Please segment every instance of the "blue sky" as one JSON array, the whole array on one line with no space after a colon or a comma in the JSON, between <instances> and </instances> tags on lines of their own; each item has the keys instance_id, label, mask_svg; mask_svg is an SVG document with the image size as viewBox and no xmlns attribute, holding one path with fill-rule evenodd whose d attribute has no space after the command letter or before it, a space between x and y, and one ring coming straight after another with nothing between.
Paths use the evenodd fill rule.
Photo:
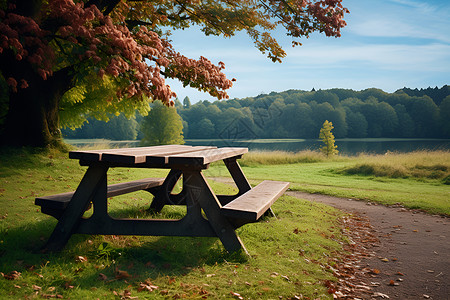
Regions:
<instances>
[{"instance_id":1,"label":"blue sky","mask_svg":"<svg viewBox=\"0 0 450 300\"><path fill-rule=\"evenodd\" d=\"M402 87L418 88L439 87L450 83L450 0L379 0L375 1L361 0L343 0L344 6L350 10L350 14L346 15L347 26L343 30L341 38L328 38L323 35L316 34L310 38L301 40L303 46L291 48L291 38L277 32L280 44L284 46L287 56L281 64L272 62L255 48L251 40L243 33L228 39L220 37L206 37L196 28L173 32L171 37L173 46L181 53L191 58L206 57L216 64L222 60L226 66L225 72L229 78L236 78L234 85L228 92L230 98L242 98L256 96L262 93L279 92L290 89L309 90L313 89L346 88L357 90L375 87L391 93ZM207 94L188 88L184 89L177 81L167 81L181 101L187 95L193 103L202 100L216 100Z\"/></svg>"}]
</instances>

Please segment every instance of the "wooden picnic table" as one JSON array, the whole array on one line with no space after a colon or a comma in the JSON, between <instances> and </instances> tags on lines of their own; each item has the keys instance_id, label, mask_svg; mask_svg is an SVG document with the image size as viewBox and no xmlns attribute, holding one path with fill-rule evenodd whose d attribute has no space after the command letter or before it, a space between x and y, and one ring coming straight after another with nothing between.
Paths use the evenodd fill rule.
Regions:
<instances>
[{"instance_id":1,"label":"wooden picnic table","mask_svg":"<svg viewBox=\"0 0 450 300\"><path fill-rule=\"evenodd\" d=\"M246 223L257 221L284 192L289 186L289 182L264 181L254 188L250 185L237 161L244 154L248 152L248 148L221 148L206 146L166 145L160 146L133 148L80 151L73 151L68 154L70 158L79 160L80 164L88 168L76 191L36 198L35 204L41 206L41 211L58 219L58 222L45 247L49 251L61 250L73 234L132 235L218 237L228 251L232 252L241 249L247 251L235 230ZM180 220L164 219L124 219L110 217L107 210L107 198L139 190L145 190L155 195L149 209L158 212L166 205L186 205L187 214ZM216 195L209 185L202 172L210 163L223 160L238 190L237 195ZM166 178L147 178L134 181L107 185L107 169L116 167L137 168L156 168L171 169ZM182 175L183 187L181 192L175 195L171 193L176 183ZM82 216L90 206L92 202L93 212L89 219ZM202 210L206 217L202 216Z\"/></svg>"}]
</instances>

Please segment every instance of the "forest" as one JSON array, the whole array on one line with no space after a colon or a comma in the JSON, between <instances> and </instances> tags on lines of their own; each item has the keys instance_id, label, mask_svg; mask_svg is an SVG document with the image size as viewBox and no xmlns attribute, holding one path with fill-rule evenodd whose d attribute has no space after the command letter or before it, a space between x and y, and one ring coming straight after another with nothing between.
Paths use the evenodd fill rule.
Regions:
<instances>
[{"instance_id":1,"label":"forest","mask_svg":"<svg viewBox=\"0 0 450 300\"><path fill-rule=\"evenodd\" d=\"M192 104L187 96L183 101L175 100L175 108L182 119L184 139L207 139L211 138L226 139L287 138L317 138L321 127L325 120L332 121L334 128L333 132L336 138L377 138L381 137L404 138L450 138L450 86L446 85L441 88L413 89L405 88L389 93L373 88L357 91L349 89L333 89L312 91L290 90L240 99L223 100L214 102L202 101ZM64 138L102 138L114 140L140 139L139 125L145 117L139 116L130 120L121 115L113 118L107 123L92 120L75 130L63 129Z\"/></svg>"}]
</instances>

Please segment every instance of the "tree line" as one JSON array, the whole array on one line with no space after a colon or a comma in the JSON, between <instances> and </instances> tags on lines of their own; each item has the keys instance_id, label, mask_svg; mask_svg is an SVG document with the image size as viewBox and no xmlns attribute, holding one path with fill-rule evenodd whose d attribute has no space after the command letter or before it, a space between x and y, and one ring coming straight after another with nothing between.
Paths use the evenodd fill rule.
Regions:
<instances>
[{"instance_id":1,"label":"tree line","mask_svg":"<svg viewBox=\"0 0 450 300\"><path fill-rule=\"evenodd\" d=\"M333 89L313 91L290 90L278 93L274 92L252 97L211 102L203 101L192 104L187 96L181 103L177 98L174 105L182 120L184 138L192 139L209 138L233 139L276 138L316 138L325 120L332 122L334 127L333 132L336 138L377 138L381 137L404 138L450 138L450 87L446 85L441 88L415 89L403 88L391 94L375 88L358 91L347 89ZM111 139L124 139L117 136L120 130L111 129L112 126L128 126L127 132L133 132L138 139L139 126L124 125L128 123L141 123L145 118L141 116L128 121L123 116L119 116L120 122L107 124L115 136L100 136ZM86 135L89 127L96 127L101 135L108 131L93 122L72 133L64 131L67 137L101 137L98 135L94 136Z\"/></svg>"}]
</instances>

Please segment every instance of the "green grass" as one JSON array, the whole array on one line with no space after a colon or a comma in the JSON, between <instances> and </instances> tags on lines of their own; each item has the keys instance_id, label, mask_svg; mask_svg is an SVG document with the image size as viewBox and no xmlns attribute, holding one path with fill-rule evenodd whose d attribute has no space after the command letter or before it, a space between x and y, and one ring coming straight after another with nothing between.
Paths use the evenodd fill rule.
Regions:
<instances>
[{"instance_id":1,"label":"green grass","mask_svg":"<svg viewBox=\"0 0 450 300\"><path fill-rule=\"evenodd\" d=\"M0 155L2 163L0 167L0 270L7 278L14 270L21 273L16 280L8 280L0 275L0 299L46 298L60 295L64 298L85 298L118 299L128 295L151 299L178 298L198 299L205 297L212 299L237 299L236 293L247 299L275 299L280 296L287 298L302 295L309 298L331 299L324 282L328 280L335 280L328 266L335 264L345 242L339 224L342 213L329 207L286 196L279 199L273 206L278 218L269 218L254 224L248 224L239 229L238 233L249 251L251 259L241 253L227 254L218 238L207 238L108 236L74 235L61 253L42 253L38 250L43 246L56 223L54 219L41 213L38 207L34 205L34 197L74 190L84 174L85 167L80 167L76 161L67 159L67 153L51 152L40 152L24 149L3 149ZM109 210L113 216L149 218L181 218L186 210L169 207L164 208L160 215L149 215L146 210L151 200L148 193L140 192L116 197L110 200ZM109 182L127 181L147 177L164 177L167 170L152 170L117 168L108 172ZM214 190L221 193L234 193L234 189L228 185L210 181ZM151 289L152 285L159 287L151 292L147 290L139 292L140 287Z\"/></svg>"},{"instance_id":2,"label":"green grass","mask_svg":"<svg viewBox=\"0 0 450 300\"><path fill-rule=\"evenodd\" d=\"M43 298L60 295L65 298L87 298L116 299L127 296L151 299L182 298L238 299L236 293L247 299L269 299L286 298L303 295L312 299L331 299L324 284L328 280L335 280L328 267L338 262L346 241L340 225L342 213L330 207L287 196L282 197L272 206L278 218L267 218L261 222L245 225L237 231L250 253L250 259L241 253L228 254L217 238L137 237L74 235L62 252L53 254L39 252L57 221L42 213L34 203L34 197L74 190L80 181L86 168L67 158L68 154L55 151L38 152L28 149L2 149L0 153L0 270L7 277L13 270L21 273L15 281L0 277L0 298ZM436 213L450 215L450 186L445 182L450 165L450 152L441 151L373 156L364 154L357 157L337 156L329 160L315 152L290 153L248 153L241 161L245 173L253 184L267 179L291 181L291 189L375 201L386 204L401 203L406 206ZM113 198L108 204L111 215L119 217L144 218L181 218L186 212L181 208L165 207L161 213L155 216L148 214L147 209L151 200L148 193L138 192ZM149 177L164 177L168 170L155 170L116 168L107 173L110 183ZM230 176L221 162L204 171L207 176ZM230 194L236 191L228 185L209 180L215 192ZM141 287L152 289L152 285L159 287L152 291L139 291Z\"/></svg>"},{"instance_id":3,"label":"green grass","mask_svg":"<svg viewBox=\"0 0 450 300\"><path fill-rule=\"evenodd\" d=\"M256 183L265 179L291 181L291 190L296 190L350 198L369 200L388 205L399 203L409 208L422 210L432 213L450 215L450 151L421 151L409 153L390 153L386 155L362 155L355 157L336 156L328 160L316 152L309 152L287 153L285 160L292 162L288 164L277 164L283 161L283 152L265 153L258 152L245 155L241 161L245 174ZM210 176L227 176L227 170L222 164L217 164L212 168L208 170Z\"/></svg>"}]
</instances>

